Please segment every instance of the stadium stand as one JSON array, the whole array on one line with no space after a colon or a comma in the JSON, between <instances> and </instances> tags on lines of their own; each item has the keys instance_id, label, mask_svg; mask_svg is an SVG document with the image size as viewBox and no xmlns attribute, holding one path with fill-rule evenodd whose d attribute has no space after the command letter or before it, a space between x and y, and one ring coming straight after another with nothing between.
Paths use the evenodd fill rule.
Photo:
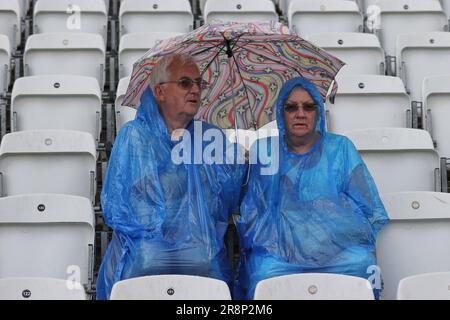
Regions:
<instances>
[{"instance_id":1,"label":"stadium stand","mask_svg":"<svg viewBox=\"0 0 450 320\"><path fill-rule=\"evenodd\" d=\"M136 109L121 105L128 84L133 62L160 39L188 32L213 19L248 21L260 18L279 21L296 29L301 35L339 57L347 64L337 78L339 87L335 99L326 103L328 131L349 135L352 139L372 172L392 221L380 236L378 249L385 286L384 299L396 299L397 283L403 278L429 272L450 272L450 255L443 245L448 242L448 189L450 146L448 127L450 95L450 68L448 64L450 0L263 0L57 0L0 0L0 299L89 299L95 296L95 282L100 262L112 233L103 221L100 194L108 160L115 137L123 124L135 117ZM181 278L161 277L163 283L149 299L184 298L188 299L211 298L216 283L202 285L212 279L188 279L189 290L185 291ZM67 292L67 265L82 265L79 281L83 290ZM317 278L308 278L305 283L313 283L319 290L313 296L305 290L308 298L327 298L333 287L328 283L324 288ZM238 142L248 147L258 138L256 132L238 131ZM423 278L421 298L439 297L427 290L436 282L431 275ZM233 244L234 233L231 227L227 241L232 263L238 260L239 248ZM398 299L413 297L408 289L399 289ZM148 281L136 281L139 293L148 286ZM273 291L269 299L278 299L288 292ZM217 299L230 299L228 288L222 287L224 293ZM260 128L259 137L273 134ZM167 284L175 291L168 297ZM277 127L273 121L264 128Z\"/></svg>"}]
</instances>

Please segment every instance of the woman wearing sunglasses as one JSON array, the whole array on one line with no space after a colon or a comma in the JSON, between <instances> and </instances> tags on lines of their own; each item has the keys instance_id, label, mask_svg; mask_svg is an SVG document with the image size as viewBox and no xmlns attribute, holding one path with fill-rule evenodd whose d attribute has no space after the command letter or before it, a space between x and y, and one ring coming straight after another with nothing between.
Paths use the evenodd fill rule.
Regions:
<instances>
[{"instance_id":1,"label":"woman wearing sunglasses","mask_svg":"<svg viewBox=\"0 0 450 320\"><path fill-rule=\"evenodd\" d=\"M248 189L241 203L241 210L237 225L242 249L235 289L235 297L252 299L256 284L263 279L295 273L335 273L369 278L376 263L375 244L377 234L389 220L372 177L351 141L345 137L326 132L323 99L313 84L301 78L296 78L287 82L282 89L275 108L279 131L278 148L274 148L270 140L256 144L258 148L266 146L271 150L279 150L279 171L272 175L260 175L262 165L259 161L250 170ZM381 288L374 287L375 297Z\"/></svg>"}]
</instances>

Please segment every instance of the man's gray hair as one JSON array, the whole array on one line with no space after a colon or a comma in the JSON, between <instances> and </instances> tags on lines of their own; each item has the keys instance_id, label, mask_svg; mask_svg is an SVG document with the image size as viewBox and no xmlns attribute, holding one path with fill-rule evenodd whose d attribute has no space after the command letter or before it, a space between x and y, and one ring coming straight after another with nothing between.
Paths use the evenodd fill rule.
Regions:
<instances>
[{"instance_id":1,"label":"man's gray hair","mask_svg":"<svg viewBox=\"0 0 450 320\"><path fill-rule=\"evenodd\" d=\"M153 92L156 85L162 82L170 81L171 76L170 71L170 67L172 63L177 62L177 67L181 67L187 65L193 65L199 68L192 56L184 53L180 54L176 54L164 56L160 58L153 68L150 77L150 86Z\"/></svg>"}]
</instances>

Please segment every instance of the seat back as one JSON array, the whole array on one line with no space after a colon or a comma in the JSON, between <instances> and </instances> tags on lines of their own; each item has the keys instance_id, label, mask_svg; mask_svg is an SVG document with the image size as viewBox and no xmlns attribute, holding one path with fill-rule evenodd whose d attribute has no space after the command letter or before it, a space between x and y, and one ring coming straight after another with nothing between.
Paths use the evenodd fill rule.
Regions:
<instances>
[{"instance_id":1,"label":"seat back","mask_svg":"<svg viewBox=\"0 0 450 320\"><path fill-rule=\"evenodd\" d=\"M19 2L16 0L2 0L0 3L0 34L6 35L9 39L12 48L16 48L20 45L21 41L21 10L19 6Z\"/></svg>"},{"instance_id":2,"label":"seat back","mask_svg":"<svg viewBox=\"0 0 450 320\"><path fill-rule=\"evenodd\" d=\"M432 273L426 273L404 278L400 280L397 292L397 300L450 300L450 272L434 272Z\"/></svg>"},{"instance_id":3,"label":"seat back","mask_svg":"<svg viewBox=\"0 0 450 320\"><path fill-rule=\"evenodd\" d=\"M11 49L9 39L7 36L0 34L0 97L4 97L8 89L10 81L10 69Z\"/></svg>"},{"instance_id":4,"label":"seat back","mask_svg":"<svg viewBox=\"0 0 450 320\"><path fill-rule=\"evenodd\" d=\"M118 133L123 125L124 124L129 121L134 120L137 112L136 108L126 106L122 106L122 102L126 93L129 83L130 79L131 78L128 77L120 79L116 94L115 106L116 114L115 112L116 133Z\"/></svg>"},{"instance_id":5,"label":"seat back","mask_svg":"<svg viewBox=\"0 0 450 320\"><path fill-rule=\"evenodd\" d=\"M227 1L215 0L208 0L205 5L204 12L205 22L210 23L221 21L225 22L230 21L246 23L244 22L259 22L278 21L278 17L273 2L269 0L231 0Z\"/></svg>"}]
</instances>

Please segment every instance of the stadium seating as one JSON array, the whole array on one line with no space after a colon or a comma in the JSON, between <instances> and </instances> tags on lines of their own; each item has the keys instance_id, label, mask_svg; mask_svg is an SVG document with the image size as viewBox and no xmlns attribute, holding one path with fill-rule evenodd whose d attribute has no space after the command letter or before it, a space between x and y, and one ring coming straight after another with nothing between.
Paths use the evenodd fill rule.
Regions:
<instances>
[{"instance_id":1,"label":"stadium seating","mask_svg":"<svg viewBox=\"0 0 450 320\"><path fill-rule=\"evenodd\" d=\"M401 79L395 77L371 75L349 75L347 76L339 76L337 80L338 86L338 91L333 102L328 100L325 106L326 111L327 129L332 132L341 134L347 131L358 130L369 128L386 127L411 127L411 114L410 99L405 90Z\"/></svg>"},{"instance_id":2,"label":"stadium seating","mask_svg":"<svg viewBox=\"0 0 450 320\"><path fill-rule=\"evenodd\" d=\"M440 164L439 156L435 150L430 136L428 132L424 130L401 128L374 128L361 130L349 131L345 133L352 141L361 155L373 177L380 193L385 193L405 191L441 191L441 184L439 172Z\"/></svg>"},{"instance_id":3,"label":"stadium seating","mask_svg":"<svg viewBox=\"0 0 450 320\"><path fill-rule=\"evenodd\" d=\"M16 47L20 45L21 41L21 10L19 6L19 2L16 0L2 0L0 3L0 34L8 36L11 46L15 52Z\"/></svg>"},{"instance_id":4,"label":"stadium seating","mask_svg":"<svg viewBox=\"0 0 450 320\"><path fill-rule=\"evenodd\" d=\"M130 79L129 77L125 78L122 78L119 83L116 96L115 107L116 112L115 117L116 133L118 133L123 124L129 121L134 119L136 115L136 109L131 107L126 106L122 106L122 102L126 92Z\"/></svg>"},{"instance_id":5,"label":"stadium seating","mask_svg":"<svg viewBox=\"0 0 450 320\"><path fill-rule=\"evenodd\" d=\"M436 149L442 157L450 158L450 132L448 124L448 120L450 119L450 74L445 76L426 77L423 82L423 106L425 120L424 123L424 128L429 131L436 144Z\"/></svg>"},{"instance_id":6,"label":"stadium seating","mask_svg":"<svg viewBox=\"0 0 450 320\"><path fill-rule=\"evenodd\" d=\"M0 146L0 172L3 189L0 195L6 196L35 193L54 193L74 195L85 197L93 201L96 190L96 152L94 138L88 133L75 131L53 130L43 130L39 131L21 131L8 134L4 136Z\"/></svg>"},{"instance_id":7,"label":"stadium seating","mask_svg":"<svg viewBox=\"0 0 450 320\"><path fill-rule=\"evenodd\" d=\"M211 278L197 276L179 275L156 275L129 279L117 282L113 287L111 294L111 300L231 300L231 296L229 290L228 285L223 281Z\"/></svg>"},{"instance_id":8,"label":"stadium seating","mask_svg":"<svg viewBox=\"0 0 450 320\"><path fill-rule=\"evenodd\" d=\"M330 32L330 27L332 24L332 32L363 32L363 17L356 2L343 0L338 1L332 0L298 0L296 1L291 1L288 11L288 15L289 27L294 28L299 35L303 37L323 33Z\"/></svg>"},{"instance_id":9,"label":"stadium seating","mask_svg":"<svg viewBox=\"0 0 450 320\"><path fill-rule=\"evenodd\" d=\"M94 33L103 36L106 45L107 35L107 27L108 13L106 10L105 2L102 0L40 0L35 3L33 25L34 33L44 33L61 32L66 33L70 32L85 33Z\"/></svg>"},{"instance_id":10,"label":"stadium seating","mask_svg":"<svg viewBox=\"0 0 450 320\"><path fill-rule=\"evenodd\" d=\"M84 289L80 283L59 279L51 278L8 278L6 279L0 279L0 300L86 300L86 294Z\"/></svg>"},{"instance_id":11,"label":"stadium seating","mask_svg":"<svg viewBox=\"0 0 450 320\"><path fill-rule=\"evenodd\" d=\"M105 47L103 39L100 35L84 33L44 33L29 36L27 40L23 59L25 76L52 74L66 74L86 76L96 78L101 88L103 88L105 81Z\"/></svg>"},{"instance_id":12,"label":"stadium seating","mask_svg":"<svg viewBox=\"0 0 450 320\"><path fill-rule=\"evenodd\" d=\"M42 75L20 78L15 81L12 93L11 110L11 128L12 132L17 131L29 130L52 129L71 130L89 132L98 143L100 138L101 126L101 116L102 98L100 88L95 78L67 75Z\"/></svg>"},{"instance_id":13,"label":"stadium seating","mask_svg":"<svg viewBox=\"0 0 450 320\"><path fill-rule=\"evenodd\" d=\"M209 23L223 21L223 22L232 21L242 22L263 21L278 21L278 16L275 10L275 7L272 1L268 0L230 0L226 1L220 0L208 0L205 5L204 10L204 16L205 22Z\"/></svg>"},{"instance_id":14,"label":"stadium seating","mask_svg":"<svg viewBox=\"0 0 450 320\"><path fill-rule=\"evenodd\" d=\"M10 70L11 50L10 43L8 37L0 34L0 98L6 96L10 82Z\"/></svg>"},{"instance_id":15,"label":"stadium seating","mask_svg":"<svg viewBox=\"0 0 450 320\"><path fill-rule=\"evenodd\" d=\"M37 194L35 195L20 195L0 198L0 278L35 277L45 277L76 281L88 286L92 283L93 278L94 238L94 214L90 201L82 197L50 194Z\"/></svg>"},{"instance_id":16,"label":"stadium seating","mask_svg":"<svg viewBox=\"0 0 450 320\"><path fill-rule=\"evenodd\" d=\"M385 75L385 59L384 52L377 37L372 34L362 33L328 32L330 33L316 34L305 37L306 39L342 60L346 65L339 71L339 75L360 74L364 74Z\"/></svg>"},{"instance_id":17,"label":"stadium seating","mask_svg":"<svg viewBox=\"0 0 450 320\"><path fill-rule=\"evenodd\" d=\"M450 272L434 272L432 273L428 273L420 274L404 278L400 280L397 292L397 300L450 300Z\"/></svg>"},{"instance_id":18,"label":"stadium seating","mask_svg":"<svg viewBox=\"0 0 450 320\"><path fill-rule=\"evenodd\" d=\"M337 274L315 273L305 273L301 274L294 274L270 278L260 281L256 286L254 296L254 300L373 300L374 298L371 283L367 280L362 278Z\"/></svg>"},{"instance_id":19,"label":"stadium seating","mask_svg":"<svg viewBox=\"0 0 450 320\"><path fill-rule=\"evenodd\" d=\"M189 2L185 0L173 0L169 1L165 0L125 0L121 2L119 17L120 27L120 36L131 33L140 32L177 32L184 33L193 30L193 16L191 11L191 7Z\"/></svg>"},{"instance_id":20,"label":"stadium seating","mask_svg":"<svg viewBox=\"0 0 450 320\"><path fill-rule=\"evenodd\" d=\"M390 221L377 237L377 257L384 283L384 289L382 293L382 299L397 299L397 288L400 280L406 277L423 273L450 271L450 257L448 245L450 238L450 194L446 193L426 192L401 192L403 193L383 194L381 197L389 216Z\"/></svg>"}]
</instances>

